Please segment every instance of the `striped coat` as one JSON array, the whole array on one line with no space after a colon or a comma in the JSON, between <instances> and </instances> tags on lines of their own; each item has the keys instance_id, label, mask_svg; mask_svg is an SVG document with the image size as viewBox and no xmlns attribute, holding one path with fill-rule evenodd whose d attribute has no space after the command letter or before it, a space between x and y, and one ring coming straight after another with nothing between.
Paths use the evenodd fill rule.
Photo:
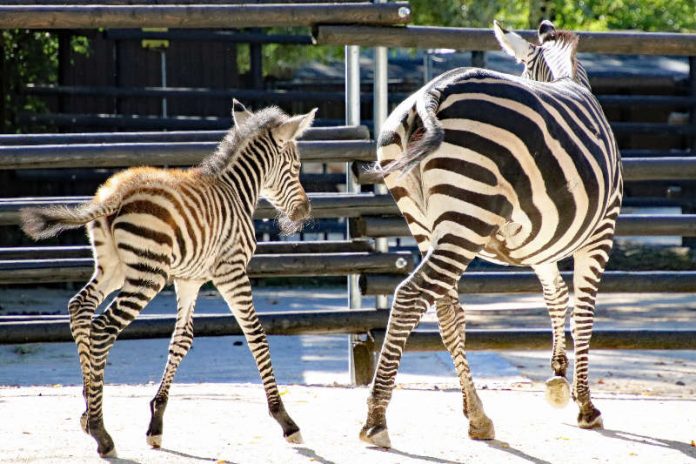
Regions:
<instances>
[{"instance_id":1,"label":"striped coat","mask_svg":"<svg viewBox=\"0 0 696 464\"><path fill-rule=\"evenodd\" d=\"M588 428L601 426L601 415L591 402L587 380L588 353L597 288L612 245L615 220L619 212L622 195L621 162L616 142L601 108L590 89L587 74L575 55L577 36L556 30L547 20L539 28L539 45L532 44L495 23L495 33L503 48L526 66L521 77L480 69L455 69L437 78L400 104L390 115L378 140L378 159L385 182L403 214L423 256L420 266L398 287L368 406L368 417L360 438L383 447L389 445L385 416L399 360L408 335L428 307L435 304L443 339L453 358L462 384L464 411L470 422L469 435L474 438L493 439L493 424L485 414L472 382L464 348L465 314L458 301L456 282L475 256L501 264L532 267L540 279L555 334L551 365L555 376L548 381L548 398L554 405L564 405L571 393L565 378L568 361L565 351L564 326L569 293L555 263L573 256L575 301L573 321L576 361L572 393L580 408L579 425Z\"/></svg>"}]
</instances>

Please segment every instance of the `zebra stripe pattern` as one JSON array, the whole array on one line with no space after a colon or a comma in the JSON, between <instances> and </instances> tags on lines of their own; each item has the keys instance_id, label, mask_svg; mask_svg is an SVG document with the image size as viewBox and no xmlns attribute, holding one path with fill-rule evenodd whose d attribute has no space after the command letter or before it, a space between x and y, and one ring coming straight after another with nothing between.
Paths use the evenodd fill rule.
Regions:
<instances>
[{"instance_id":1,"label":"zebra stripe pattern","mask_svg":"<svg viewBox=\"0 0 696 464\"><path fill-rule=\"evenodd\" d=\"M622 178L620 157L612 131L590 88L586 72L576 57L577 36L558 30L547 20L539 27L539 45L532 44L495 23L494 32L503 49L526 66L520 78L482 69L455 69L436 78L399 105L388 118L378 142L378 168L418 244L423 261L397 288L386 334L368 402L368 418L359 436L369 443L389 448L390 442L385 417L400 359L408 336L429 306L435 305L443 340L453 359L461 382L465 416L469 419L469 435L476 439L494 439L494 426L484 411L473 384L465 352L465 315L456 291L459 278L475 256L504 265L531 266L539 277L554 331L551 366L555 375L547 383L547 396L552 405L563 406L572 394L565 378L568 362L565 350L564 327L569 298L568 290L559 273L557 262L570 256L574 259L572 331L576 351L572 395L579 407L578 424L585 428L602 427L601 415L591 402L588 380L588 357L597 289L611 250L615 223L622 200Z\"/></svg>"},{"instance_id":2,"label":"zebra stripe pattern","mask_svg":"<svg viewBox=\"0 0 696 464\"><path fill-rule=\"evenodd\" d=\"M286 232L296 231L311 212L308 198L299 180L300 160L295 139L313 123L315 110L305 115L290 117L274 107L252 113L235 100L233 108L234 125L219 145L216 152L196 167L184 170L145 168L128 169L113 176L99 189L91 202L77 208L25 209L22 213L24 231L35 239L50 237L65 229L86 225L95 261L95 271L89 282L69 303L71 330L77 346L82 370L86 410L82 417L82 427L97 440L99 455L115 456L114 443L104 427L102 414L103 376L108 354L119 333L134 320L147 303L170 281L174 282L177 298L177 316L166 366L159 389L151 402L151 420L146 439L152 447L160 447L169 389L179 364L192 346L194 306L201 284L212 281L239 322L258 367L266 394L270 414L278 421L288 442L302 442L299 428L286 412L276 384L267 339L254 309L250 283L246 269L256 246L252 215L260 195L266 196L278 210ZM108 295L117 290L117 294L102 314L92 318L97 308Z\"/></svg>"}]
</instances>

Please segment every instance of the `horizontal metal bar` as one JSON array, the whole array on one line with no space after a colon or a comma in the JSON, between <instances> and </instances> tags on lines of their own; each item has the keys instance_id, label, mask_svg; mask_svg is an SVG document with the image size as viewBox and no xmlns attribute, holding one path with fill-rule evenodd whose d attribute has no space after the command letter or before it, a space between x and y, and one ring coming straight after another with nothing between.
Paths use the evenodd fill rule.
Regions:
<instances>
[{"instance_id":1,"label":"horizontal metal bar","mask_svg":"<svg viewBox=\"0 0 696 464\"><path fill-rule=\"evenodd\" d=\"M670 157L659 157L623 158L622 160L624 181L672 180L696 180L696 156L690 156L678 157L672 156ZM372 163L361 162L357 162L353 165L352 169L357 178L358 182L362 184L370 184L381 182L380 176L371 170Z\"/></svg>"},{"instance_id":2,"label":"horizontal metal bar","mask_svg":"<svg viewBox=\"0 0 696 464\"><path fill-rule=\"evenodd\" d=\"M603 349L630 350L651 350L696 349L696 330L690 329L594 329L592 335L590 346L592 350ZM552 342L552 332L547 329L496 330L470 329L466 331L466 351L496 350L550 350ZM440 334L436 331L429 331L417 330L411 334L405 347L406 351L441 351L445 350ZM384 331L377 330L372 332L375 338L375 349L379 351L384 339ZM566 331L567 348L571 349L572 338L570 332Z\"/></svg>"},{"instance_id":3,"label":"horizontal metal bar","mask_svg":"<svg viewBox=\"0 0 696 464\"><path fill-rule=\"evenodd\" d=\"M315 311L258 313L260 321L268 335L347 334L365 333L374 329L385 327L389 312L365 309L357 309L348 311ZM42 343L47 342L69 342L73 340L70 332L68 320L64 317L53 320L25 321L15 320L4 323L0 317L0 344ZM119 339L137 339L170 338L174 327L175 316L152 316L142 315L132 323L119 335ZM233 315L206 315L194 314L194 331L196 337L242 335L239 325Z\"/></svg>"},{"instance_id":4,"label":"horizontal metal bar","mask_svg":"<svg viewBox=\"0 0 696 464\"><path fill-rule=\"evenodd\" d=\"M189 166L196 165L207 156L213 153L217 146L218 142L173 142L168 144L158 143L79 144L61 145L0 146L0 169L74 168L81 167L124 167L145 164L155 166ZM354 159L369 160L374 158L374 142L365 140L344 140L340 141L298 141L298 147L303 162L346 162Z\"/></svg>"},{"instance_id":5,"label":"horizontal metal bar","mask_svg":"<svg viewBox=\"0 0 696 464\"><path fill-rule=\"evenodd\" d=\"M680 95L595 95L602 106L616 106L635 107L639 106L658 107L677 107L686 108L696 105L696 96Z\"/></svg>"},{"instance_id":6,"label":"horizontal metal bar","mask_svg":"<svg viewBox=\"0 0 696 464\"><path fill-rule=\"evenodd\" d=\"M605 271L599 289L599 293L618 293L622 292L639 293L658 293L663 292L686 293L696 292L696 271ZM460 294L481 293L541 293L541 285L534 272L505 271L501 272L482 272L466 271L460 280L458 289ZM391 294L403 279L399 276L372 274L360 276L360 284L363 295L377 295ZM573 277L571 272L561 272L563 277L569 283Z\"/></svg>"},{"instance_id":7,"label":"horizontal metal bar","mask_svg":"<svg viewBox=\"0 0 696 464\"><path fill-rule=\"evenodd\" d=\"M321 45L355 45L373 47L378 46L412 48L442 48L481 51L501 49L491 29L420 26L386 27L359 25L342 26L338 25L320 25L315 30L315 41ZM605 32L592 32L578 31L580 52L612 54L665 55L696 56L696 33L658 33L619 31ZM528 40L535 42L538 40L536 30L515 31Z\"/></svg>"},{"instance_id":8,"label":"horizontal metal bar","mask_svg":"<svg viewBox=\"0 0 696 464\"><path fill-rule=\"evenodd\" d=\"M396 273L405 274L413 270L414 260L411 252L401 252L387 253L356 252L342 253L303 253L281 254L263 254L254 256L248 266L247 270L250 277L299 276L341 276L356 273ZM0 261L0 285L19 284L67 282L83 282L90 278L94 269L92 258L74 258L68 259L23 260Z\"/></svg>"},{"instance_id":9,"label":"horizontal metal bar","mask_svg":"<svg viewBox=\"0 0 696 464\"><path fill-rule=\"evenodd\" d=\"M681 214L671 215L656 215L622 214L617 221L616 234L620 236L672 236L691 237L696 236L696 215ZM353 219L352 229L357 237L369 237L373 238L410 236L410 232L402 216L365 216Z\"/></svg>"},{"instance_id":10,"label":"horizontal metal bar","mask_svg":"<svg viewBox=\"0 0 696 464\"><path fill-rule=\"evenodd\" d=\"M28 29L124 28L158 27L165 28L225 28L310 26L317 24L406 24L410 18L410 10L407 3L374 4L363 2L359 3L325 4L312 4L208 5L30 5L0 6L0 28L11 29L17 28Z\"/></svg>"},{"instance_id":11,"label":"horizontal metal bar","mask_svg":"<svg viewBox=\"0 0 696 464\"><path fill-rule=\"evenodd\" d=\"M371 252L375 251L373 241L361 240L340 241L336 240L328 240L326 241L289 241L259 242L256 247L255 254L319 253ZM88 258L92 257L92 247L84 245L76 246L43 246L21 247L8 247L0 248L0 261L17 260L38 260Z\"/></svg>"}]
</instances>

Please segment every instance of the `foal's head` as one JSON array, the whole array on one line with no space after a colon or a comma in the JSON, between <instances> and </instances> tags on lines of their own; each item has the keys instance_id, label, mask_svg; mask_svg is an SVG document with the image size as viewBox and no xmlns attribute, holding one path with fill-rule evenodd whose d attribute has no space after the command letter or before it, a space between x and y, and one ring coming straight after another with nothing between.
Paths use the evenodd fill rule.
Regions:
<instances>
[{"instance_id":1,"label":"foal's head","mask_svg":"<svg viewBox=\"0 0 696 464\"><path fill-rule=\"evenodd\" d=\"M539 45L532 44L517 34L502 27L498 22L494 20L494 33L503 50L526 66L521 76L534 80L544 82L551 82L565 78L569 78L590 89L590 85L585 69L576 57L578 38L574 33L565 31L558 31L550 21L545 20L540 23L538 31Z\"/></svg>"},{"instance_id":2,"label":"foal's head","mask_svg":"<svg viewBox=\"0 0 696 464\"><path fill-rule=\"evenodd\" d=\"M297 146L296 139L301 136L304 131L312 125L316 109L304 115L288 116L276 108L271 108L255 113L250 112L240 103L235 100L232 113L234 121L236 127L241 127L251 120L255 114L266 111L273 112L274 122L268 125L268 132L272 155L269 159L265 177L261 186L261 194L269 200L280 213L278 221L283 233L288 234L294 233L300 230L305 220L309 218L311 208L308 197L300 181L300 156Z\"/></svg>"}]
</instances>

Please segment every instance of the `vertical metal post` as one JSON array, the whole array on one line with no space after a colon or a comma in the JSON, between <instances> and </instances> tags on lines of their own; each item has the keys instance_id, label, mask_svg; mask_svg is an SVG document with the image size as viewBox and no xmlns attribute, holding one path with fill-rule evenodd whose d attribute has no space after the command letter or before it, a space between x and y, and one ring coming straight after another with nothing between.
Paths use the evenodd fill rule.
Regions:
<instances>
[{"instance_id":1,"label":"vertical metal post","mask_svg":"<svg viewBox=\"0 0 696 464\"><path fill-rule=\"evenodd\" d=\"M360 125L360 79L359 56L360 50L358 46L345 46L345 119L347 125ZM362 306L358 275L348 275L348 309L356 309ZM356 374L356 365L353 347L358 341L356 335L351 335L349 341L349 375L353 384L357 383ZM357 193L361 189L352 171L350 163L346 163L346 193ZM347 238L351 238L350 224L347 222L346 228Z\"/></svg>"},{"instance_id":2,"label":"vertical metal post","mask_svg":"<svg viewBox=\"0 0 696 464\"><path fill-rule=\"evenodd\" d=\"M161 78L161 87L166 89L167 85L167 68L166 49L163 48L160 52ZM161 116L165 118L168 117L168 105L167 98L166 96L162 98Z\"/></svg>"},{"instance_id":3,"label":"vertical metal post","mask_svg":"<svg viewBox=\"0 0 696 464\"><path fill-rule=\"evenodd\" d=\"M373 115L374 139L378 139L382 126L388 115L388 68L387 47L375 47L374 52L374 70L373 74L374 78L373 89ZM377 238L375 241L376 251L381 252L388 252L388 238ZM387 309L387 295L378 295L376 298L376 305L377 309ZM387 194L387 188L383 183L375 184L375 193L380 194ZM384 3L384 0L375 0L375 3Z\"/></svg>"}]
</instances>

